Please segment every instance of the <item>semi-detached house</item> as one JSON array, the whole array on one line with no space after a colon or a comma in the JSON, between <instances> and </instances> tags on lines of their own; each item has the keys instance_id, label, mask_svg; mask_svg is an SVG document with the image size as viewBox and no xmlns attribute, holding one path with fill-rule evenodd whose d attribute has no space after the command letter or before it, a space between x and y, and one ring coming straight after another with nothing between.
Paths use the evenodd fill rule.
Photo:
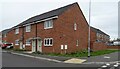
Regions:
<instances>
[{"instance_id":1,"label":"semi-detached house","mask_svg":"<svg viewBox=\"0 0 120 69\"><path fill-rule=\"evenodd\" d=\"M12 30L8 33L8 39L10 39L9 42L12 42L14 44L14 48L17 49L22 49L31 50L32 52L39 51L45 53L67 53L74 52L82 50L87 49L88 35L88 25L86 20L78 4L79 3L75 3L68 5L51 11L35 16L30 18L16 26L10 29Z\"/></svg>"},{"instance_id":2,"label":"semi-detached house","mask_svg":"<svg viewBox=\"0 0 120 69\"><path fill-rule=\"evenodd\" d=\"M38 15L30 18L21 23L16 26L12 27L10 31L7 34L7 41L11 43L13 43L15 49L22 49L29 50L33 52L38 51L44 53L67 53L76 52L78 51L87 49L88 43L88 28L89 26L84 16L82 11L79 6L77 2L54 10Z\"/></svg>"}]
</instances>

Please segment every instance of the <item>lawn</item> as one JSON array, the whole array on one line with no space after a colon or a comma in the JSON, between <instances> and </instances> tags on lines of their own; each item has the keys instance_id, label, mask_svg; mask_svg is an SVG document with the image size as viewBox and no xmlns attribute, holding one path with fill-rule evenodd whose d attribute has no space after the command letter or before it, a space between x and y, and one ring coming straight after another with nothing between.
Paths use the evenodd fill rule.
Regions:
<instances>
[{"instance_id":1,"label":"lawn","mask_svg":"<svg viewBox=\"0 0 120 69\"><path fill-rule=\"evenodd\" d=\"M75 53L67 54L58 54L50 53L46 55L54 56L58 56L71 57L87 57L88 53L87 50L83 50L85 51L80 51ZM114 50L110 49L112 50L103 50L92 52L91 51L91 56L97 56L106 54L110 54L111 53L120 51L120 50Z\"/></svg>"}]
</instances>

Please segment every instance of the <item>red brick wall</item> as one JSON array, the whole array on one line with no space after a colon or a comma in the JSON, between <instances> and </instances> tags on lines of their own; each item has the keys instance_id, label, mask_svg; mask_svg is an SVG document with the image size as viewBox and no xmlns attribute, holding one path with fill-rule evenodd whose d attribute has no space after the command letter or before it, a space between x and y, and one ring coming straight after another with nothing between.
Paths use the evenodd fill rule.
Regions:
<instances>
[{"instance_id":1,"label":"red brick wall","mask_svg":"<svg viewBox=\"0 0 120 69\"><path fill-rule=\"evenodd\" d=\"M14 38L15 34L14 30L12 30L8 32L7 35L7 41L10 43L14 43L15 41L15 36Z\"/></svg>"},{"instance_id":2,"label":"red brick wall","mask_svg":"<svg viewBox=\"0 0 120 69\"><path fill-rule=\"evenodd\" d=\"M94 32L91 28L90 31L90 38L91 42L95 42L97 38L96 33L97 32Z\"/></svg>"},{"instance_id":3,"label":"red brick wall","mask_svg":"<svg viewBox=\"0 0 120 69\"><path fill-rule=\"evenodd\" d=\"M15 34L15 29L14 29L14 33L13 33L14 36L13 36L14 37L14 47L18 49L20 48L20 44L19 45L15 45L15 40L18 40L18 39L21 40L22 37L22 27L19 27L19 33L18 34ZM20 43L20 42L19 42Z\"/></svg>"},{"instance_id":4,"label":"red brick wall","mask_svg":"<svg viewBox=\"0 0 120 69\"><path fill-rule=\"evenodd\" d=\"M120 49L120 46L107 46L108 49Z\"/></svg>"},{"instance_id":5,"label":"red brick wall","mask_svg":"<svg viewBox=\"0 0 120 69\"><path fill-rule=\"evenodd\" d=\"M2 41L6 41L7 43L7 37L2 37Z\"/></svg>"},{"instance_id":6,"label":"red brick wall","mask_svg":"<svg viewBox=\"0 0 120 69\"><path fill-rule=\"evenodd\" d=\"M24 41L25 49L27 50L31 50L32 48L32 42L30 46L28 45L26 45L26 40L28 40L30 38L36 37L36 25L34 24L32 25L31 26L31 32L26 32L25 28L27 27L25 25L24 28Z\"/></svg>"},{"instance_id":7,"label":"red brick wall","mask_svg":"<svg viewBox=\"0 0 120 69\"><path fill-rule=\"evenodd\" d=\"M97 37L96 36L96 32L94 32L91 28L90 31L90 45L92 49L93 47L94 42L96 42Z\"/></svg>"},{"instance_id":8,"label":"red brick wall","mask_svg":"<svg viewBox=\"0 0 120 69\"><path fill-rule=\"evenodd\" d=\"M93 51L104 50L108 49L107 48L107 45L105 43L99 42L94 42L92 48Z\"/></svg>"}]
</instances>

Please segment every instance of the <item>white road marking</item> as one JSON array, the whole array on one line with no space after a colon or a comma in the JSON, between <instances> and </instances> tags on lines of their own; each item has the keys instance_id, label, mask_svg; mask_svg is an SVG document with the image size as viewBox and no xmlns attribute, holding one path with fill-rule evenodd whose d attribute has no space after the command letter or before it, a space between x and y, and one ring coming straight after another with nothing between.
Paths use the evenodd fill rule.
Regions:
<instances>
[{"instance_id":1,"label":"white road marking","mask_svg":"<svg viewBox=\"0 0 120 69\"><path fill-rule=\"evenodd\" d=\"M114 67L118 67L117 63L115 66L114 64Z\"/></svg>"},{"instance_id":2,"label":"white road marking","mask_svg":"<svg viewBox=\"0 0 120 69\"><path fill-rule=\"evenodd\" d=\"M110 64L108 63L105 65L110 66Z\"/></svg>"},{"instance_id":3,"label":"white road marking","mask_svg":"<svg viewBox=\"0 0 120 69\"><path fill-rule=\"evenodd\" d=\"M102 68L106 68L108 66L104 65L103 64Z\"/></svg>"},{"instance_id":4,"label":"white road marking","mask_svg":"<svg viewBox=\"0 0 120 69\"><path fill-rule=\"evenodd\" d=\"M109 59L111 57L105 56L103 57Z\"/></svg>"}]
</instances>

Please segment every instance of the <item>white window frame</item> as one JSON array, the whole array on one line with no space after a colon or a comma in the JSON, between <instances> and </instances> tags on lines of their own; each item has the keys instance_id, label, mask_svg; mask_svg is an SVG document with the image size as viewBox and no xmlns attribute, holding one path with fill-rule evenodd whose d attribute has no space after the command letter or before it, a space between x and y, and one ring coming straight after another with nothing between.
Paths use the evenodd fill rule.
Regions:
<instances>
[{"instance_id":1,"label":"white window frame","mask_svg":"<svg viewBox=\"0 0 120 69\"><path fill-rule=\"evenodd\" d=\"M19 39L15 40L15 45L19 45L19 40L17 40Z\"/></svg>"},{"instance_id":2,"label":"white window frame","mask_svg":"<svg viewBox=\"0 0 120 69\"><path fill-rule=\"evenodd\" d=\"M31 25L26 25L26 32L31 32Z\"/></svg>"},{"instance_id":3,"label":"white window frame","mask_svg":"<svg viewBox=\"0 0 120 69\"><path fill-rule=\"evenodd\" d=\"M77 29L77 25L78 24L74 23L74 28L75 32Z\"/></svg>"},{"instance_id":4,"label":"white window frame","mask_svg":"<svg viewBox=\"0 0 120 69\"><path fill-rule=\"evenodd\" d=\"M44 29L48 29L53 28L53 20L46 20L44 23Z\"/></svg>"},{"instance_id":5,"label":"white window frame","mask_svg":"<svg viewBox=\"0 0 120 69\"><path fill-rule=\"evenodd\" d=\"M76 40L76 46L80 45L79 44L79 40Z\"/></svg>"},{"instance_id":6,"label":"white window frame","mask_svg":"<svg viewBox=\"0 0 120 69\"><path fill-rule=\"evenodd\" d=\"M44 41L44 46L53 46L53 38L45 38ZM50 44L50 40L52 39L52 44ZM49 40L49 41L48 45L47 42L45 41Z\"/></svg>"},{"instance_id":7,"label":"white window frame","mask_svg":"<svg viewBox=\"0 0 120 69\"><path fill-rule=\"evenodd\" d=\"M26 45L28 46L32 45L31 44L30 40L26 40Z\"/></svg>"},{"instance_id":8,"label":"white window frame","mask_svg":"<svg viewBox=\"0 0 120 69\"><path fill-rule=\"evenodd\" d=\"M15 34L19 34L19 28L16 28L15 30Z\"/></svg>"}]
</instances>

